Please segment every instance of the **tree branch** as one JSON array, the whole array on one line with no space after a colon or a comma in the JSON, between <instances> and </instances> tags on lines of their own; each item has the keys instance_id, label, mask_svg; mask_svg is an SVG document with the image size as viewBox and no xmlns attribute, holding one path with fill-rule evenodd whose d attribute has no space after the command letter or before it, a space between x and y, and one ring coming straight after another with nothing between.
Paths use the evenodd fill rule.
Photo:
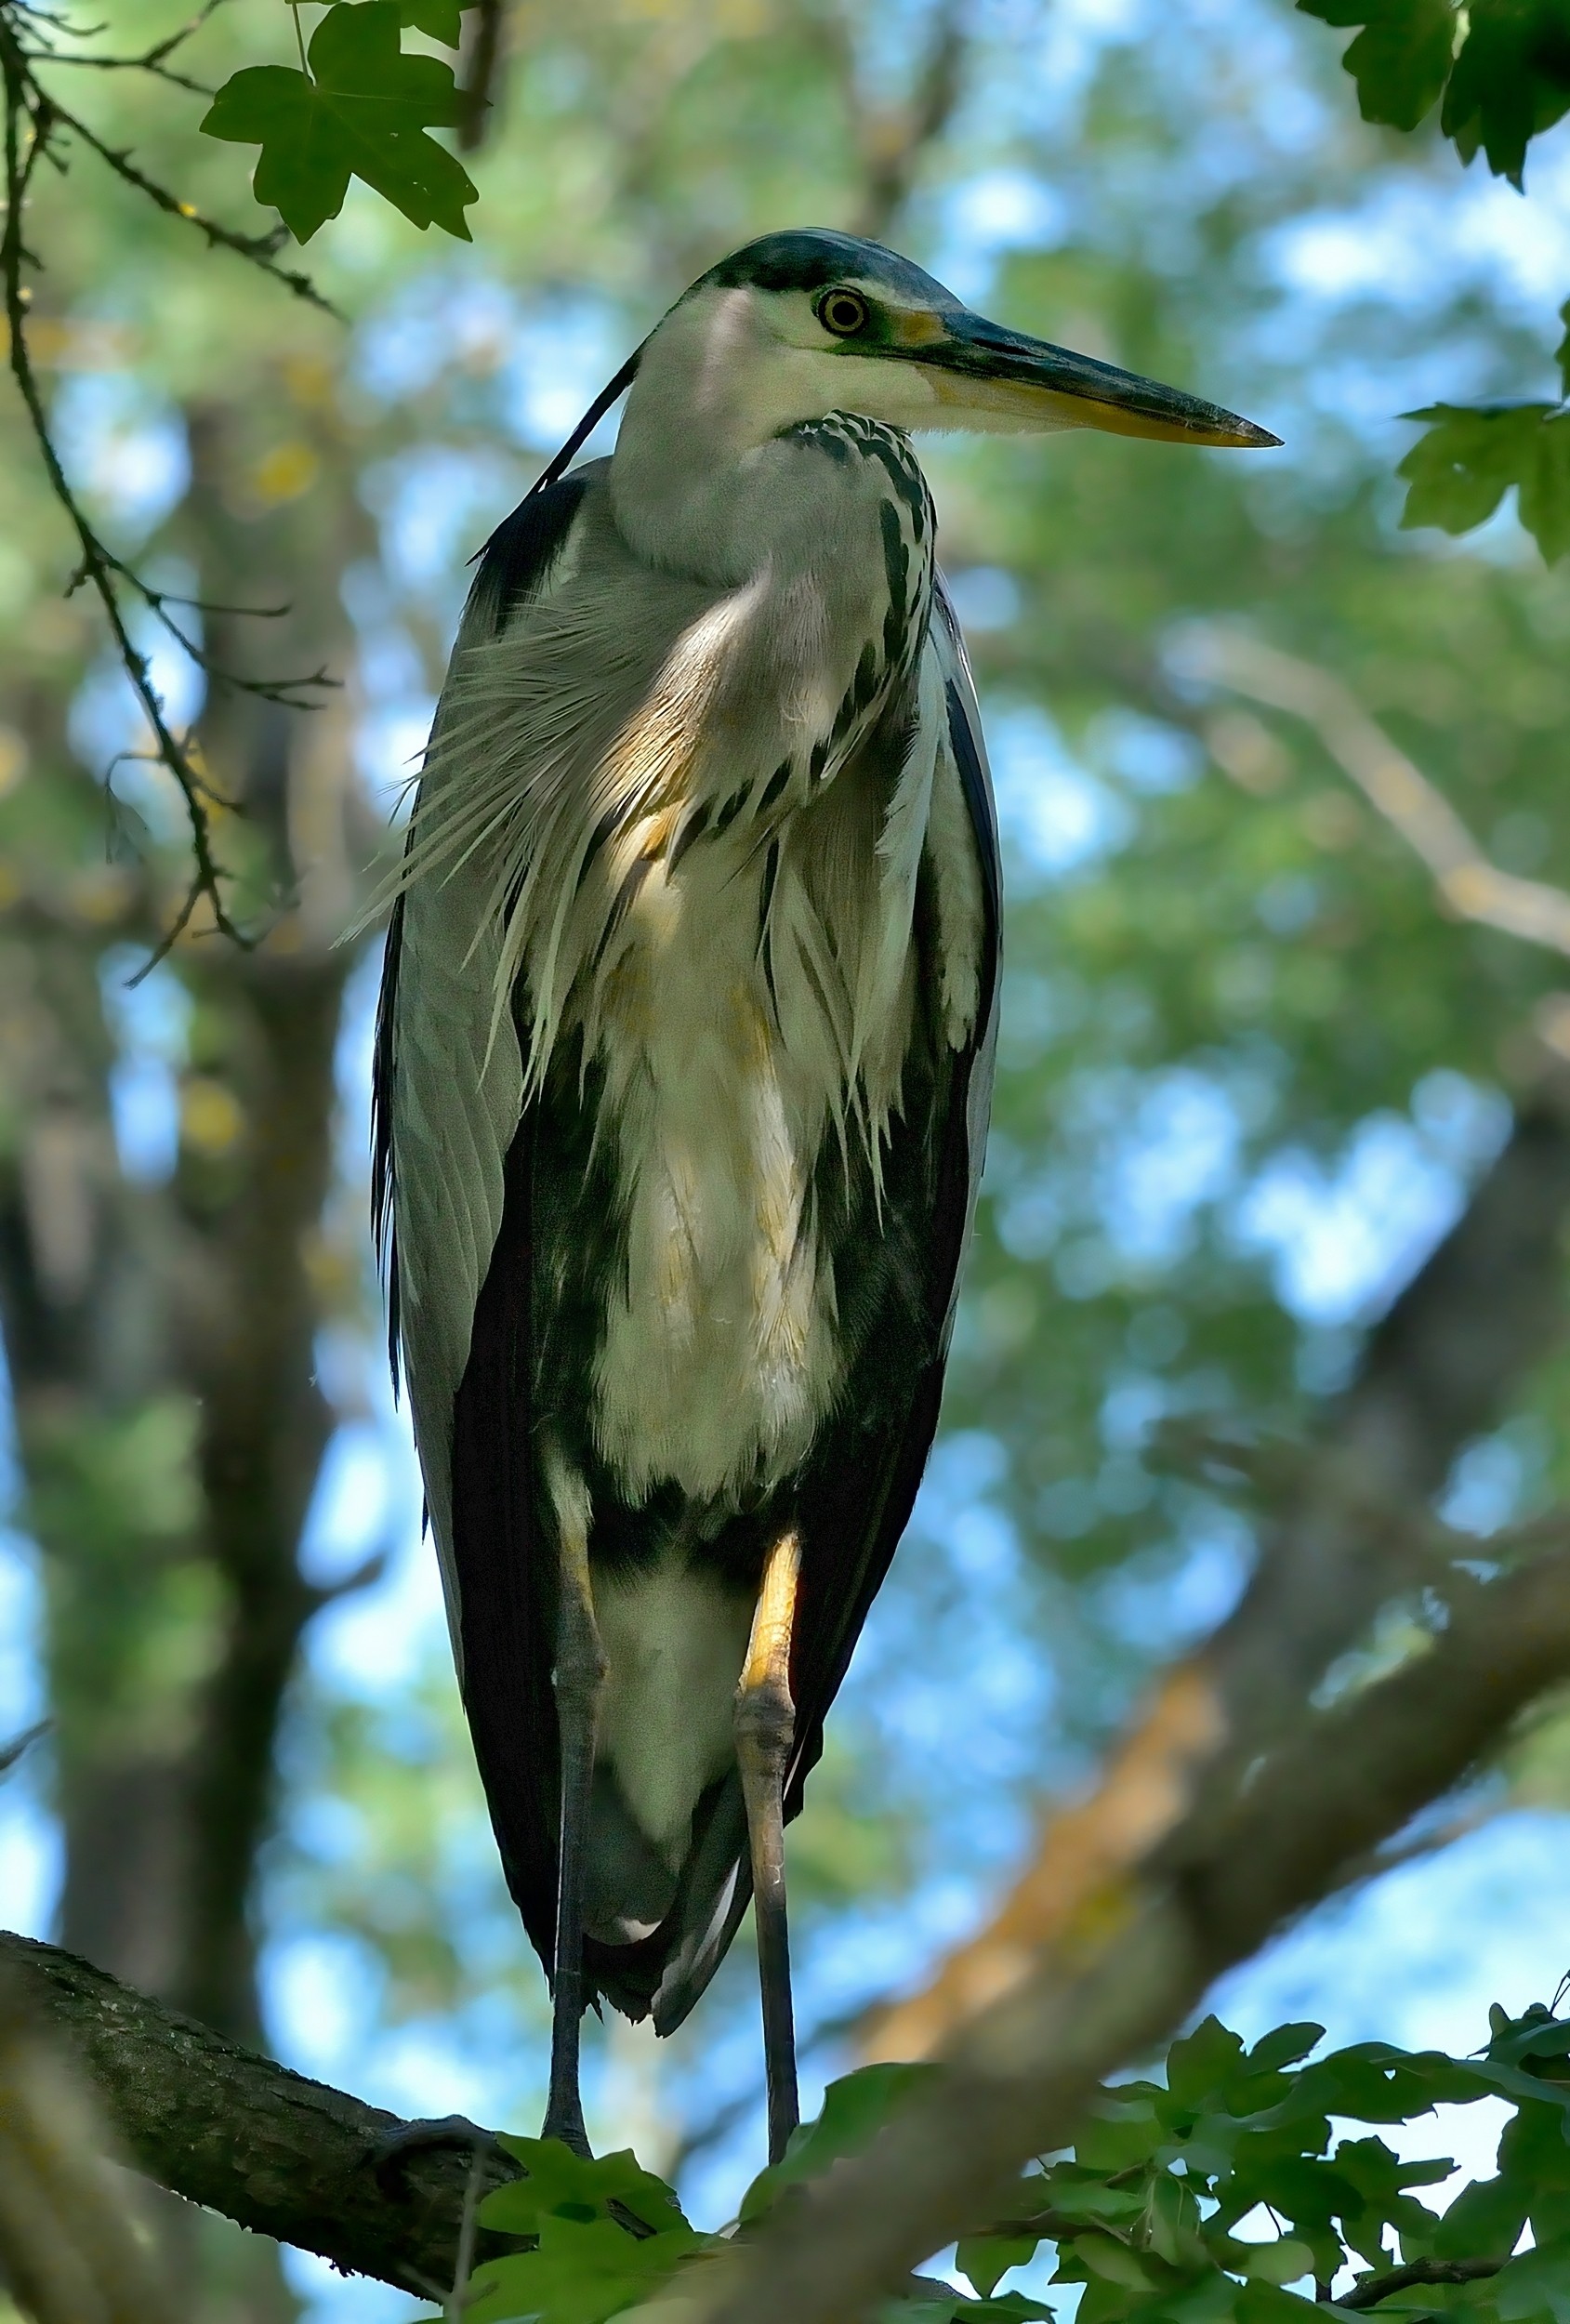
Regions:
<instances>
[{"instance_id":1,"label":"tree branch","mask_svg":"<svg viewBox=\"0 0 1570 2324\"><path fill-rule=\"evenodd\" d=\"M249 2229L324 2256L338 2265L441 2300L452 2283L462 2234L471 2155L459 2149L416 2149L378 2178L376 2165L385 2139L405 2127L397 2117L286 2069L146 1998L71 1953L0 1932L0 1971L12 1966L27 1977L44 2021L91 2082L119 2145L137 2171L189 2199L221 2212ZM482 2160L482 2190L517 2174L513 2166L497 2151ZM481 2232L474 2263L517 2246L515 2240Z\"/></svg>"},{"instance_id":2,"label":"tree branch","mask_svg":"<svg viewBox=\"0 0 1570 2324\"><path fill-rule=\"evenodd\" d=\"M1476 2258L1452 2261L1423 2259L1362 2279L1350 2291L1340 2295L1330 2304L1341 2310L1364 2311L1374 2307L1385 2298L1406 2289L1427 2285L1457 2285L1486 2279L1501 2272L1507 2261L1500 2258Z\"/></svg>"},{"instance_id":3,"label":"tree branch","mask_svg":"<svg viewBox=\"0 0 1570 2324\"><path fill-rule=\"evenodd\" d=\"M1061 1842L1070 1903L999 1997L953 2035L943 2053L945 2074L916 2089L866 2155L846 2162L769 2221L754 2243L693 2267L664 2298L635 2315L646 2324L853 2324L920 2258L998 2213L1022 2164L1070 2143L1098 2082L1175 2026L1223 1969L1250 1955L1283 1923L1326 1894L1342 1870L1458 1779L1532 1697L1570 1673L1570 1516L1554 1549L1491 1584L1457 1578L1446 1627L1426 1655L1312 1721L1253 1770L1225 1816L1187 1822L1132 1863L1087 1884L1075 1880L1068 1835ZM1165 1827L1162 1753L1147 1749L1147 1805L1158 1836ZM1141 1800L1128 1787L1123 1805L1137 1816Z\"/></svg>"},{"instance_id":4,"label":"tree branch","mask_svg":"<svg viewBox=\"0 0 1570 2324\"><path fill-rule=\"evenodd\" d=\"M1264 1517L1258 1566L1238 1607L1210 1641L1169 1670L1151 1709L1115 1755L1092 1799L1050 1828L1040 1853L986 1929L951 1958L929 1988L885 2021L877 2040L883 2054L917 2055L935 2050L970 2014L1012 1984L1032 1950L1117 1869L1132 1869L1183 1822L1202 1832L1207 1815L1224 1814L1248 1763L1289 1728L1337 1657L1357 1641L1383 1602L1436 1571L1436 1529L1423 1512L1463 1446L1499 1417L1514 1384L1545 1354L1562 1329L1565 1306L1561 1239L1570 1209L1570 1083L1550 1068L1465 1212L1371 1333L1358 1375L1333 1412L1325 1437Z\"/></svg>"},{"instance_id":5,"label":"tree branch","mask_svg":"<svg viewBox=\"0 0 1570 2324\"><path fill-rule=\"evenodd\" d=\"M941 0L928 36L927 50L909 100L902 107L873 106L861 96L852 60L844 68L844 78L864 172L864 190L853 230L864 237L879 241L889 233L910 196L926 154L946 131L962 95L967 37L962 19L963 0Z\"/></svg>"},{"instance_id":6,"label":"tree branch","mask_svg":"<svg viewBox=\"0 0 1570 2324\"><path fill-rule=\"evenodd\" d=\"M77 2080L43 2033L31 2007L28 1980L0 1963L0 2284L9 2288L36 2324L165 2324L171 2312L148 2254L145 2235L102 2156L93 2110Z\"/></svg>"},{"instance_id":7,"label":"tree branch","mask_svg":"<svg viewBox=\"0 0 1570 2324\"><path fill-rule=\"evenodd\" d=\"M193 862L185 899L147 966L165 957L204 904L215 929L243 945L246 941L230 917L224 892L225 873L213 850L210 807L216 802L198 758L171 724L147 657L132 640L122 592L141 602L211 678L298 707L298 692L330 682L321 670L306 680L243 680L218 666L179 628L167 609L174 601L149 586L101 541L61 466L26 337L33 293L27 275L40 271L40 258L24 239L24 221L39 164L47 159L62 175L66 165L55 143L62 133L73 136L136 193L203 234L210 247L221 247L259 268L299 297L332 312L307 277L278 266L274 238L251 236L222 226L151 178L57 100L38 78L36 66L72 60L21 38L20 26L36 33L43 19L14 0L0 0L0 81L4 93L4 226L0 232L0 286L8 339L8 363L49 490L75 536L78 560L66 594L86 584L97 598L121 666L133 690L152 739L151 757L169 772L183 797ZM98 60L108 70L152 73L167 79L166 58L212 12L209 5L182 30L141 57Z\"/></svg>"},{"instance_id":8,"label":"tree branch","mask_svg":"<svg viewBox=\"0 0 1570 2324\"><path fill-rule=\"evenodd\" d=\"M1314 666L1234 630L1207 630L1188 657L1198 673L1253 701L1293 714L1313 729L1329 756L1379 814L1430 870L1442 901L1458 917L1563 954L1570 954L1570 893L1560 888L1503 871L1490 862L1454 807L1336 678Z\"/></svg>"},{"instance_id":9,"label":"tree branch","mask_svg":"<svg viewBox=\"0 0 1570 2324\"><path fill-rule=\"evenodd\" d=\"M500 92L505 49L505 0L475 0L465 28L460 85L463 111L458 125L458 146L465 153L477 151L484 141Z\"/></svg>"},{"instance_id":10,"label":"tree branch","mask_svg":"<svg viewBox=\"0 0 1570 2324\"><path fill-rule=\"evenodd\" d=\"M1425 1508L1462 1446L1500 1414L1514 1386L1558 1336L1564 1310L1561 1236L1570 1208L1570 1092L1550 1068L1466 1212L1370 1337L1359 1376L1262 1528L1260 1561L1241 1605L1207 1645L1173 1668L1089 1801L1050 1826L1037 1856L989 1927L948 1961L930 1989L884 2023L875 2048L882 2055L938 2054L951 2072L912 2100L871 2152L765 2230L753 2259L735 2252L695 2273L660 2314L664 2324L846 2324L931 2250L996 2213L1007 2180L1029 2157L1066 2143L1096 2082L1172 2028L1221 1968L1250 1954L1286 1920L1336 1887L1420 1807L1450 1789L1532 1697L1570 1671L1570 1518L1555 1519L1553 1550L1491 1584L1482 1585L1437 1554L1444 1533ZM1448 1598L1447 1626L1412 1664L1326 1713L1310 1708L1315 1688L1384 1602L1421 1578ZM1549 1537L1537 1532L1488 1552L1500 1564Z\"/></svg>"}]
</instances>

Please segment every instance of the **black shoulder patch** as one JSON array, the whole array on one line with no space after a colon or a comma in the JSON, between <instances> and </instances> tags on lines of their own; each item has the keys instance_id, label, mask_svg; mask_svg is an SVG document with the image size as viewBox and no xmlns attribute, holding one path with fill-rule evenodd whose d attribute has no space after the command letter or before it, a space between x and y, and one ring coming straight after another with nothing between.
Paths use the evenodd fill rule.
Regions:
<instances>
[{"instance_id":1,"label":"black shoulder patch","mask_svg":"<svg viewBox=\"0 0 1570 2324\"><path fill-rule=\"evenodd\" d=\"M490 536L480 554L479 568L470 592L469 610L488 636L498 636L516 609L534 592L564 542L587 489L587 479L570 475L527 495Z\"/></svg>"},{"instance_id":2,"label":"black shoulder patch","mask_svg":"<svg viewBox=\"0 0 1570 2324\"><path fill-rule=\"evenodd\" d=\"M401 1298L394 1221L395 1163L392 1129L392 1091L395 1070L395 1023L405 898L402 891L394 902L386 936L382 975L376 1017L372 1088L372 1229L375 1252L387 1280L389 1360L395 1397L399 1394Z\"/></svg>"}]
</instances>

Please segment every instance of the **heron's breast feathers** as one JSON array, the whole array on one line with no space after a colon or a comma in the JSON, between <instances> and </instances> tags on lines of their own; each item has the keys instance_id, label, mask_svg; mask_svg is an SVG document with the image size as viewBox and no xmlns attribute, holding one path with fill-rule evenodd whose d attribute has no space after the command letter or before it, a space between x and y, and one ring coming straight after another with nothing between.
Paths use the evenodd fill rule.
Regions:
<instances>
[{"instance_id":1,"label":"heron's breast feathers","mask_svg":"<svg viewBox=\"0 0 1570 2324\"><path fill-rule=\"evenodd\" d=\"M599 1070L626 1222L627 1261L597 1362L596 1437L633 1493L667 1475L700 1498L793 1467L841 1384L834 1267L813 1227L813 1177L825 1142L864 1154L877 1182L917 1020L916 918L924 867L937 931L937 1022L954 1050L973 1026L983 931L980 869L948 739L941 641L933 630L931 505L908 444L891 431L838 415L783 442L777 461L811 490L805 531L799 492L750 578L727 588L661 572L634 558L615 530L605 492L590 486L557 568L500 636L456 655L419 796L403 877L416 921L437 918L452 971L490 985L485 1060L521 1049L521 1098L541 1088L566 1036Z\"/></svg>"}]
</instances>

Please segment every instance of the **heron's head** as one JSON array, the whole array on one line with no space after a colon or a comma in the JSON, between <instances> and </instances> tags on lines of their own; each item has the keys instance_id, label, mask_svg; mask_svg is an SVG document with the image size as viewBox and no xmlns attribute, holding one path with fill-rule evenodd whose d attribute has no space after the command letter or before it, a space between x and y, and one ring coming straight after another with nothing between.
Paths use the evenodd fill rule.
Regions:
<instances>
[{"instance_id":1,"label":"heron's head","mask_svg":"<svg viewBox=\"0 0 1570 2324\"><path fill-rule=\"evenodd\" d=\"M721 261L691 288L647 341L640 375L682 403L692 424L723 416L755 441L834 411L850 411L909 429L1020 431L1084 428L1171 442L1232 447L1273 446L1279 439L1202 399L1003 327L970 311L922 269L878 244L826 231L806 230L769 234Z\"/></svg>"}]
</instances>

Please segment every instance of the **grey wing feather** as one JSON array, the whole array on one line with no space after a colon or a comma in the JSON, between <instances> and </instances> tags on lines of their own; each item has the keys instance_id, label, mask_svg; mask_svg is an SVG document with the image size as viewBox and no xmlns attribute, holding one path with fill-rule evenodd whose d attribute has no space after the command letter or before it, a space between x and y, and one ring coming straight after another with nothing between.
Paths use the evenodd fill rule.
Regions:
<instances>
[{"instance_id":1,"label":"grey wing feather","mask_svg":"<svg viewBox=\"0 0 1570 2324\"><path fill-rule=\"evenodd\" d=\"M504 1214L504 1166L523 1110L523 1061L515 1027L494 1010L500 941L488 876L473 857L444 876L414 881L399 897L389 931L378 1025L376 1096L376 1213L389 1268L396 1370L401 1357L460 1677L462 1655L452 1521L451 1458L454 1402L468 1359L474 1313ZM414 816L441 812L440 785L461 778L462 771L443 766L439 747L452 698L452 678L470 648L499 634L521 602L536 592L564 546L583 498L587 479L581 473L526 499L487 544L458 633Z\"/></svg>"},{"instance_id":2,"label":"grey wing feather","mask_svg":"<svg viewBox=\"0 0 1570 2324\"><path fill-rule=\"evenodd\" d=\"M1002 905L1000 848L995 799L975 684L957 615L940 576L936 580L931 637L944 681L949 718L943 746L955 767L969 812L981 869L985 908L984 973L979 997L981 1015L966 1094L970 1153L969 1202L961 1248L968 1246L983 1169L995 1077L999 1013ZM957 1269L944 1327L944 1346L951 1335L960 1286L960 1272Z\"/></svg>"},{"instance_id":3,"label":"grey wing feather","mask_svg":"<svg viewBox=\"0 0 1570 2324\"><path fill-rule=\"evenodd\" d=\"M521 1115L523 1076L519 1041L510 1022L500 1023L491 1039L497 941L488 918L488 884L468 866L447 881L412 890L404 899L396 1006L392 1026L396 1067L390 1110L396 1165L392 1202L403 1369L455 1648L459 1633L452 1542L450 1464L453 1403L467 1363L474 1310L503 1216L505 1160Z\"/></svg>"}]
</instances>

